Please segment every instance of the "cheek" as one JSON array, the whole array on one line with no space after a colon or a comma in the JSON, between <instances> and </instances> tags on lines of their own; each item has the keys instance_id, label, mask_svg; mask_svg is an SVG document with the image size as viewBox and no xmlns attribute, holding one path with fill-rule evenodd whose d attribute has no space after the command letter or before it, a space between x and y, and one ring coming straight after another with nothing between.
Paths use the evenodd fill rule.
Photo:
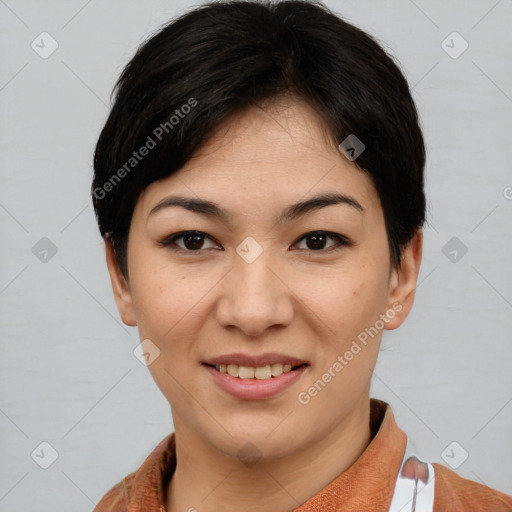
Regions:
<instances>
[{"instance_id":1,"label":"cheek","mask_svg":"<svg viewBox=\"0 0 512 512\"><path fill-rule=\"evenodd\" d=\"M310 311L307 316L312 318L316 317L324 327L328 336L337 340L345 340L349 336L356 335L362 329L372 324L381 312L386 303L387 293L387 285L385 269L362 265L358 267L352 267L345 269L334 269L328 273L321 275L317 274L302 281L302 285L297 289L297 294L301 300Z\"/></svg>"},{"instance_id":2,"label":"cheek","mask_svg":"<svg viewBox=\"0 0 512 512\"><path fill-rule=\"evenodd\" d=\"M200 356L198 340L209 335L202 333L206 325L214 325L208 322L208 317L211 313L212 297L215 293L215 285L223 276L212 269L199 271L199 266L195 269L180 269L177 265L171 266L168 262L164 265L152 265L148 263L142 267L134 280L133 294L136 299L136 311L138 327L141 339L149 339L157 345L161 356L149 368L157 384L166 396L174 396L174 391L179 392L179 387L173 391L174 387L173 381L167 372L173 375L180 375L182 379L187 378L185 369L194 366Z\"/></svg>"},{"instance_id":3,"label":"cheek","mask_svg":"<svg viewBox=\"0 0 512 512\"><path fill-rule=\"evenodd\" d=\"M207 292L209 288L193 279L185 278L177 272L170 272L168 268L159 271L154 267L150 272L151 264L146 264L143 270L134 280L133 294L136 299L136 311L139 331L141 340L149 339L158 347L159 355L148 367L153 379L163 395L167 397L172 406L180 409L186 407L186 397L183 397L183 383L187 381L187 369L197 360L194 342L201 324L202 305L201 299ZM187 390L196 397L199 390L194 388L194 383L186 382Z\"/></svg>"},{"instance_id":4,"label":"cheek","mask_svg":"<svg viewBox=\"0 0 512 512\"><path fill-rule=\"evenodd\" d=\"M153 339L159 346L165 344L165 340L170 339L173 335L175 327L192 307L190 303L194 301L194 287L187 286L186 280L168 270L162 270L148 262L134 272L132 288L132 295L136 312L138 326L141 337Z\"/></svg>"}]
</instances>

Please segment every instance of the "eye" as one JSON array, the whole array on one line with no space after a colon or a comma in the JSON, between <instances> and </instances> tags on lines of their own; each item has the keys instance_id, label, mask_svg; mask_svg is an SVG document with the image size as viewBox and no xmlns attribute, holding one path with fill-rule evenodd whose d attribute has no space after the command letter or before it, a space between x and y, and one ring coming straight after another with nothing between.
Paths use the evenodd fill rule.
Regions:
<instances>
[{"instance_id":1,"label":"eye","mask_svg":"<svg viewBox=\"0 0 512 512\"><path fill-rule=\"evenodd\" d=\"M347 238L341 235L335 233L323 231L317 231L308 233L301 237L297 243L303 240L309 240L312 242L306 243L306 250L313 252L329 252L351 244ZM334 240L335 243L330 245L326 250L325 244L328 239Z\"/></svg>"},{"instance_id":2,"label":"eye","mask_svg":"<svg viewBox=\"0 0 512 512\"><path fill-rule=\"evenodd\" d=\"M165 238L157 243L159 245L165 247L169 247L173 250L190 253L201 252L199 249L203 248L205 238L211 240L212 240L207 234L199 231L184 231ZM184 247L176 243L179 240L183 240Z\"/></svg>"},{"instance_id":3,"label":"eye","mask_svg":"<svg viewBox=\"0 0 512 512\"><path fill-rule=\"evenodd\" d=\"M179 252L196 253L202 252L201 249L204 249L204 240L207 239L213 242L213 239L203 232L199 231L183 231L167 237L157 243L162 247L168 247L172 250ZM310 240L310 243L306 243L307 247L302 249L312 252L329 252L340 248L344 246L350 246L351 242L346 237L335 233L323 231L315 231L303 235L294 245L304 240ZM330 245L326 250L325 244L328 239L334 240L335 243ZM182 240L183 246L177 243Z\"/></svg>"}]
</instances>

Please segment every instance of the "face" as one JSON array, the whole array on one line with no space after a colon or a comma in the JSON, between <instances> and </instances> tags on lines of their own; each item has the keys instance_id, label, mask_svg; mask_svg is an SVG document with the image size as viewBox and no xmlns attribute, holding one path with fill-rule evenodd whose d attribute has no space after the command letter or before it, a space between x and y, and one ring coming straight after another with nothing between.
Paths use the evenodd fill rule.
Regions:
<instances>
[{"instance_id":1,"label":"face","mask_svg":"<svg viewBox=\"0 0 512 512\"><path fill-rule=\"evenodd\" d=\"M400 270L391 267L384 217L379 198L369 176L344 157L326 136L319 119L308 105L295 100L265 109L249 109L223 126L179 172L148 187L138 199L129 233L128 254L129 281L120 276L107 243L107 260L117 305L125 324L138 326L141 340L149 339L161 352L148 367L154 380L171 405L175 428L233 457L250 441L266 459L297 453L343 426L360 421L367 409L371 374L377 358L382 330L396 328L403 322L412 305L421 253L421 232L405 250ZM253 379L238 378L206 365L225 362L233 375L251 375L251 368L259 367ZM300 367L269 378L269 372L280 373L279 361ZM177 205L176 196L190 200Z\"/></svg>"}]
</instances>

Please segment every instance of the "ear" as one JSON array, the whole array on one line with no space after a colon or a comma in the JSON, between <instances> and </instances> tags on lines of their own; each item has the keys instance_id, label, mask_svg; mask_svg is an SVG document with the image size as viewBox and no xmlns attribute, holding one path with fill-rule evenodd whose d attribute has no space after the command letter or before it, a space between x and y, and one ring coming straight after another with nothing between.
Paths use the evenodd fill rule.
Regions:
<instances>
[{"instance_id":1,"label":"ear","mask_svg":"<svg viewBox=\"0 0 512 512\"><path fill-rule=\"evenodd\" d=\"M399 268L394 268L391 273L389 282L388 311L394 311L394 315L392 319L386 323L385 330L392 330L397 328L402 325L412 308L414 301L416 287L422 257L423 239L423 234L422 229L418 229L415 235L403 251L401 263Z\"/></svg>"},{"instance_id":2,"label":"ear","mask_svg":"<svg viewBox=\"0 0 512 512\"><path fill-rule=\"evenodd\" d=\"M105 239L106 260L111 282L113 292L117 307L122 319L123 323L129 326L137 326L136 319L130 287L126 279L120 271L115 260L114 251L111 240Z\"/></svg>"}]
</instances>

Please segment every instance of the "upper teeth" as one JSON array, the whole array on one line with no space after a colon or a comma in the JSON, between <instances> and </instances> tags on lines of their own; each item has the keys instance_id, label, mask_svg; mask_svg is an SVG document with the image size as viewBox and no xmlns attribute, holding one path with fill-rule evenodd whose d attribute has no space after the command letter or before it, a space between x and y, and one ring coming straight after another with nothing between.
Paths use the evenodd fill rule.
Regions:
<instances>
[{"instance_id":1,"label":"upper teeth","mask_svg":"<svg viewBox=\"0 0 512 512\"><path fill-rule=\"evenodd\" d=\"M285 364L277 363L272 365L268 364L264 366L253 368L255 367L241 366L231 364L225 365L227 364L216 365L215 368L222 373L227 373L232 376L244 379L256 378L257 379L269 379L272 377L276 377L284 373L291 371L292 365L290 364Z\"/></svg>"}]
</instances>

